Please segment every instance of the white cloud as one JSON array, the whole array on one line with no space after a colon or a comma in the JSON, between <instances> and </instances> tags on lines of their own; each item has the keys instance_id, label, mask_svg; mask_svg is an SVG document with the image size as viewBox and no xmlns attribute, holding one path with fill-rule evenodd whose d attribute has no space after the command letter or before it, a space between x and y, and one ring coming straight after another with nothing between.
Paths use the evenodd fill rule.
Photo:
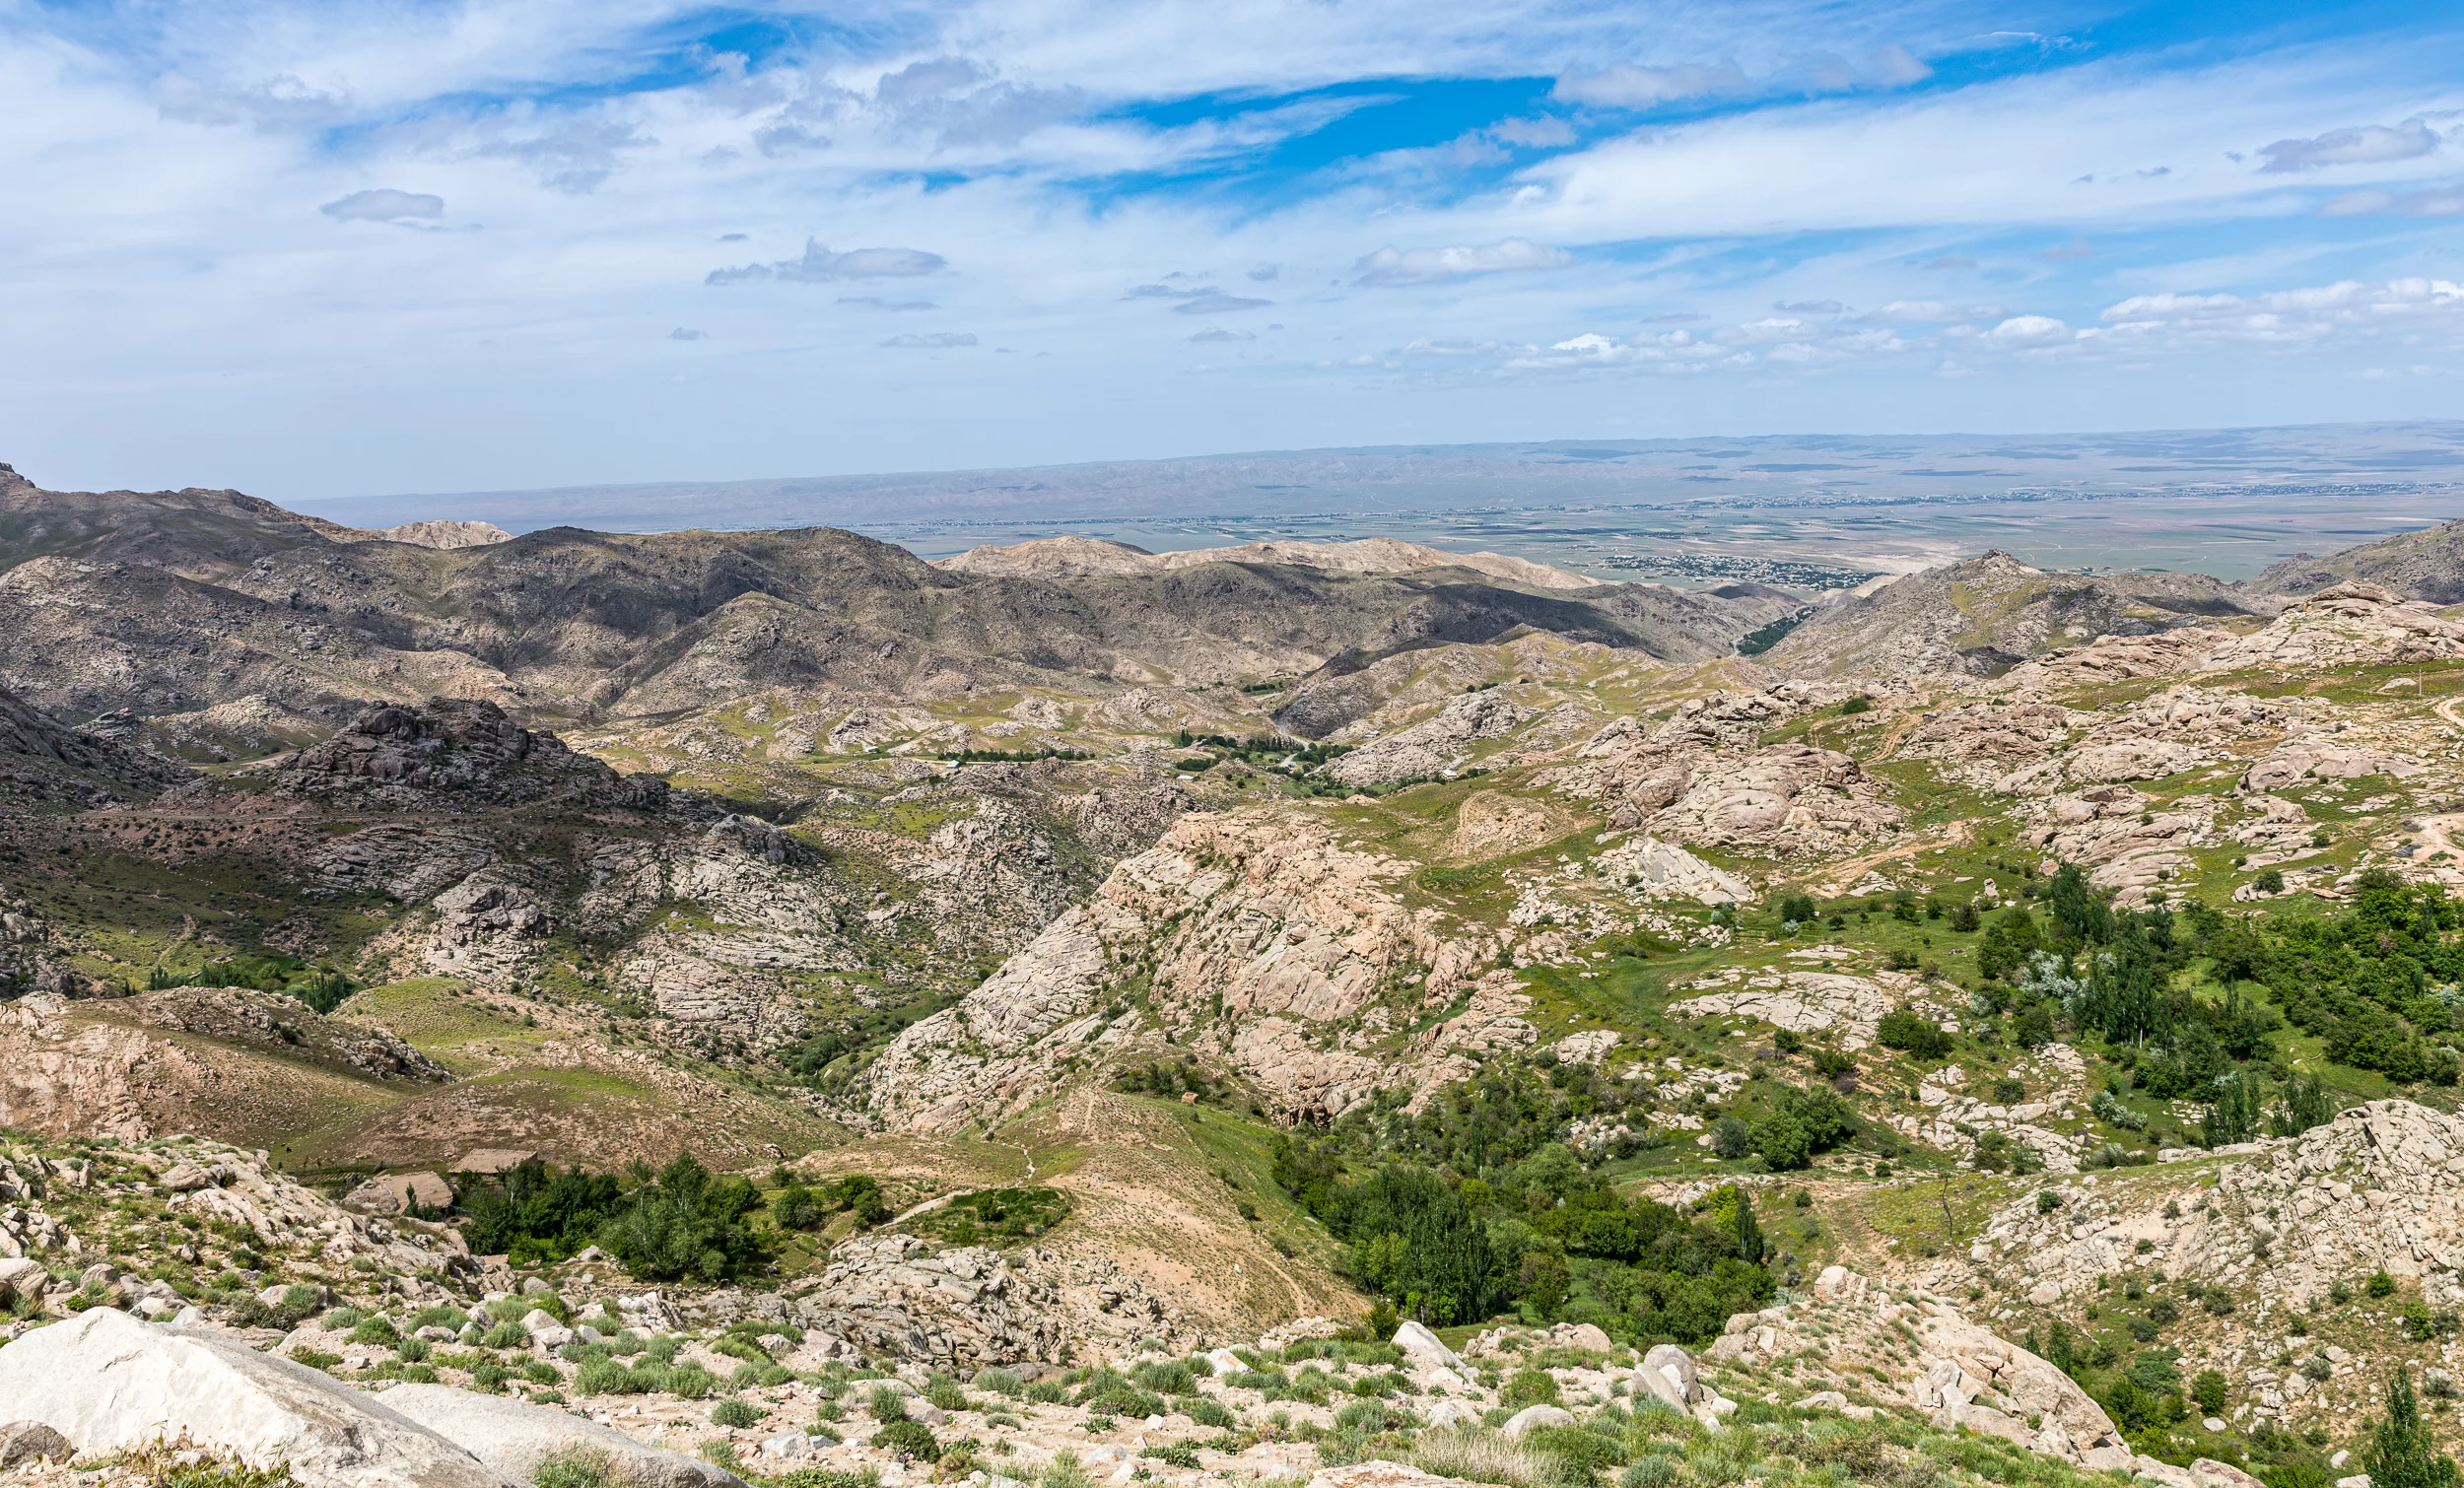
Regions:
<instances>
[{"instance_id":1,"label":"white cloud","mask_svg":"<svg viewBox=\"0 0 2464 1488\"><path fill-rule=\"evenodd\" d=\"M443 217L445 200L439 195L380 188L359 191L322 205L318 211L336 220L392 223L412 221L432 221Z\"/></svg>"},{"instance_id":2,"label":"white cloud","mask_svg":"<svg viewBox=\"0 0 2464 1488\"><path fill-rule=\"evenodd\" d=\"M1734 61L1713 64L1661 67L1622 65L1588 74L1574 74L1558 78L1551 97L1566 101L1614 107L1637 108L1661 101L1745 92L1753 85Z\"/></svg>"},{"instance_id":3,"label":"white cloud","mask_svg":"<svg viewBox=\"0 0 2464 1488\"><path fill-rule=\"evenodd\" d=\"M2026 349L2062 344L2072 339L2072 329L2061 319L2037 314L2023 314L2005 319L1988 332L1986 338L1991 344L2004 348Z\"/></svg>"},{"instance_id":4,"label":"white cloud","mask_svg":"<svg viewBox=\"0 0 2464 1488\"><path fill-rule=\"evenodd\" d=\"M704 283L716 286L767 281L815 283L854 279L911 277L933 274L946 267L946 260L937 254L914 248L875 247L834 252L810 238L800 258L712 270Z\"/></svg>"},{"instance_id":5,"label":"white cloud","mask_svg":"<svg viewBox=\"0 0 2464 1488\"><path fill-rule=\"evenodd\" d=\"M1555 269L1571 265L1574 255L1562 248L1540 244L1518 237L1486 244L1407 249L1384 247L1359 259L1354 268L1361 274L1358 283L1365 286L1404 286L1498 272Z\"/></svg>"},{"instance_id":6,"label":"white cloud","mask_svg":"<svg viewBox=\"0 0 2464 1488\"><path fill-rule=\"evenodd\" d=\"M1252 341L1257 339L1255 333L1246 330L1216 327L1199 332L1186 338L1193 343L1219 343Z\"/></svg>"},{"instance_id":7,"label":"white cloud","mask_svg":"<svg viewBox=\"0 0 2464 1488\"><path fill-rule=\"evenodd\" d=\"M1992 305L1956 305L1938 301L1893 300L1860 317L1873 322L1950 323L1994 318L2008 313L2003 307Z\"/></svg>"},{"instance_id":8,"label":"white cloud","mask_svg":"<svg viewBox=\"0 0 2464 1488\"><path fill-rule=\"evenodd\" d=\"M2394 163L2428 155L2437 148L2441 139L2418 116L2393 127L2371 125L2339 129L2306 139L2284 139L2263 147L2259 152L2269 162L2260 169L2263 173L2298 172L2339 165Z\"/></svg>"},{"instance_id":9,"label":"white cloud","mask_svg":"<svg viewBox=\"0 0 2464 1488\"><path fill-rule=\"evenodd\" d=\"M899 349L948 349L978 346L978 337L971 333L912 333L895 336L878 343L881 347Z\"/></svg>"},{"instance_id":10,"label":"white cloud","mask_svg":"<svg viewBox=\"0 0 2464 1488\"><path fill-rule=\"evenodd\" d=\"M708 333L702 330L683 327L677 327L669 332L668 339L687 342L708 339Z\"/></svg>"},{"instance_id":11,"label":"white cloud","mask_svg":"<svg viewBox=\"0 0 2464 1488\"><path fill-rule=\"evenodd\" d=\"M2120 349L2185 351L2236 347L2306 349L2342 336L2422 335L2437 331L2464 335L2464 283L2410 276L2379 283L2352 281L2245 296L2159 294L2128 298L2101 312L2102 327L2080 334Z\"/></svg>"}]
</instances>

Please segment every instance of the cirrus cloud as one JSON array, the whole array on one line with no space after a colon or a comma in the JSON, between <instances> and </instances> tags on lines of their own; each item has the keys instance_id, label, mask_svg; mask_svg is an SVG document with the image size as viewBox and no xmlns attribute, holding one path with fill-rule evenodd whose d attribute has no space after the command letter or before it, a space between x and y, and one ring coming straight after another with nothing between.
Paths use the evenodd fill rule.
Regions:
<instances>
[{"instance_id":1,"label":"cirrus cloud","mask_svg":"<svg viewBox=\"0 0 2464 1488\"><path fill-rule=\"evenodd\" d=\"M320 205L319 212L338 221L404 224L441 219L445 209L444 199L438 195L387 188L378 188L359 191Z\"/></svg>"},{"instance_id":2,"label":"cirrus cloud","mask_svg":"<svg viewBox=\"0 0 2464 1488\"><path fill-rule=\"evenodd\" d=\"M704 283L719 286L767 281L818 283L856 279L912 277L933 274L947 267L943 256L920 249L900 247L872 247L834 252L809 237L801 257L713 270Z\"/></svg>"},{"instance_id":3,"label":"cirrus cloud","mask_svg":"<svg viewBox=\"0 0 2464 1488\"><path fill-rule=\"evenodd\" d=\"M971 333L940 332L936 333L910 333L891 337L878 343L882 348L934 350L972 347L978 345L978 337Z\"/></svg>"},{"instance_id":4,"label":"cirrus cloud","mask_svg":"<svg viewBox=\"0 0 2464 1488\"><path fill-rule=\"evenodd\" d=\"M1563 268L1575 261L1572 254L1563 248L1536 243L1523 237L1509 237L1493 243L1407 249L1384 247L1359 259L1354 266L1361 276L1356 283L1365 286L1405 286L1493 273Z\"/></svg>"}]
</instances>

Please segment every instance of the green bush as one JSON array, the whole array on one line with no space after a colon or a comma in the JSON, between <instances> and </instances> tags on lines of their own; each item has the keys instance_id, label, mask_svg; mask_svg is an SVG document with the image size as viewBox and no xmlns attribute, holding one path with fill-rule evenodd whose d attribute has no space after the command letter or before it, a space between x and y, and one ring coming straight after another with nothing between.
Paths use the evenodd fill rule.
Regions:
<instances>
[{"instance_id":1,"label":"green bush","mask_svg":"<svg viewBox=\"0 0 2464 1488\"><path fill-rule=\"evenodd\" d=\"M710 1414L713 1424L732 1428L748 1428L757 1424L769 1414L767 1410L741 1398L731 1396L719 1401Z\"/></svg>"},{"instance_id":2,"label":"green bush","mask_svg":"<svg viewBox=\"0 0 2464 1488\"><path fill-rule=\"evenodd\" d=\"M2374 1272L2367 1278L2364 1289L2369 1297L2382 1298L2392 1295L2396 1289L2396 1283L2391 1275L2382 1269Z\"/></svg>"},{"instance_id":3,"label":"green bush","mask_svg":"<svg viewBox=\"0 0 2464 1488\"><path fill-rule=\"evenodd\" d=\"M401 1333L390 1320L382 1317L369 1317L354 1326L349 1335L349 1341L353 1343L391 1346L401 1341Z\"/></svg>"},{"instance_id":4,"label":"green bush","mask_svg":"<svg viewBox=\"0 0 2464 1488\"><path fill-rule=\"evenodd\" d=\"M1179 1468L1194 1470L1199 1466L1197 1449L1188 1443L1174 1443L1147 1447L1140 1454L1142 1457L1160 1460Z\"/></svg>"},{"instance_id":5,"label":"green bush","mask_svg":"<svg viewBox=\"0 0 2464 1488\"><path fill-rule=\"evenodd\" d=\"M2192 1396L2201 1409L2211 1415L2222 1414L2227 1400L2227 1381L2222 1373L2214 1370L2201 1371L2195 1378L2192 1387Z\"/></svg>"},{"instance_id":6,"label":"green bush","mask_svg":"<svg viewBox=\"0 0 2464 1488\"><path fill-rule=\"evenodd\" d=\"M896 1386L879 1385L868 1393L868 1411L877 1422L888 1424L907 1420L906 1391Z\"/></svg>"},{"instance_id":7,"label":"green bush","mask_svg":"<svg viewBox=\"0 0 2464 1488\"><path fill-rule=\"evenodd\" d=\"M1946 1057L1952 1048L1951 1038L1939 1024L1910 1009L1898 1009L1884 1015L1878 1026L1878 1040L1883 1047L1901 1050L1922 1061L1930 1062Z\"/></svg>"},{"instance_id":8,"label":"green bush","mask_svg":"<svg viewBox=\"0 0 2464 1488\"><path fill-rule=\"evenodd\" d=\"M988 1368L979 1372L973 1380L976 1387L1007 1396L1016 1397L1023 1393L1024 1387L1016 1375L1007 1371Z\"/></svg>"},{"instance_id":9,"label":"green bush","mask_svg":"<svg viewBox=\"0 0 2464 1488\"><path fill-rule=\"evenodd\" d=\"M1235 1424L1235 1419L1231 1411L1220 1402L1209 1397L1198 1396L1182 1404L1181 1411L1196 1424L1221 1429L1231 1429Z\"/></svg>"},{"instance_id":10,"label":"green bush","mask_svg":"<svg viewBox=\"0 0 2464 1488\"><path fill-rule=\"evenodd\" d=\"M1670 1488L1677 1479L1677 1465L1668 1456L1655 1453L1648 1453L1636 1457L1619 1476L1619 1488Z\"/></svg>"},{"instance_id":11,"label":"green bush","mask_svg":"<svg viewBox=\"0 0 2464 1488\"><path fill-rule=\"evenodd\" d=\"M719 1385L717 1377L698 1364L690 1363L665 1370L667 1378L666 1390L682 1398L693 1399L706 1398L717 1391Z\"/></svg>"},{"instance_id":12,"label":"green bush","mask_svg":"<svg viewBox=\"0 0 2464 1488\"><path fill-rule=\"evenodd\" d=\"M467 1311L447 1306L438 1305L422 1309L412 1315L406 1325L406 1330L414 1332L424 1327L441 1326L449 1328L457 1332L470 1321Z\"/></svg>"},{"instance_id":13,"label":"green bush","mask_svg":"<svg viewBox=\"0 0 2464 1488\"><path fill-rule=\"evenodd\" d=\"M558 1449L542 1457L531 1471L532 1488L626 1488L627 1481L617 1468L613 1456L603 1449L577 1445Z\"/></svg>"},{"instance_id":14,"label":"green bush","mask_svg":"<svg viewBox=\"0 0 2464 1488\"><path fill-rule=\"evenodd\" d=\"M895 1453L920 1461L935 1461L940 1454L940 1446L930 1429L921 1422L902 1419L882 1426L873 1436L871 1444L876 1451Z\"/></svg>"},{"instance_id":15,"label":"green bush","mask_svg":"<svg viewBox=\"0 0 2464 1488\"><path fill-rule=\"evenodd\" d=\"M1518 1408L1536 1404L1555 1404L1560 1397L1558 1384L1552 1375L1544 1371L1526 1368L1509 1378L1502 1393L1503 1403Z\"/></svg>"}]
</instances>

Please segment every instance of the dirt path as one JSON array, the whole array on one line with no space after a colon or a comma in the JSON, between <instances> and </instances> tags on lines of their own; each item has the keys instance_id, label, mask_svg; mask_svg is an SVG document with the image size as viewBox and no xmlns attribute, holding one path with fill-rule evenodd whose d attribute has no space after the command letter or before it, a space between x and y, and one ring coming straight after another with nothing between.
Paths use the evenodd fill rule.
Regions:
<instances>
[{"instance_id":1,"label":"dirt path","mask_svg":"<svg viewBox=\"0 0 2464 1488\"><path fill-rule=\"evenodd\" d=\"M1843 893L1866 873L1884 862L1921 853L1938 847L1963 845L1971 838L1974 823L1963 820L1949 824L1941 836L1932 838L1921 837L1914 842L1858 855L1817 871L1819 877L1839 885ZM1813 881L1817 875L1810 873L1797 880L1803 884Z\"/></svg>"}]
</instances>

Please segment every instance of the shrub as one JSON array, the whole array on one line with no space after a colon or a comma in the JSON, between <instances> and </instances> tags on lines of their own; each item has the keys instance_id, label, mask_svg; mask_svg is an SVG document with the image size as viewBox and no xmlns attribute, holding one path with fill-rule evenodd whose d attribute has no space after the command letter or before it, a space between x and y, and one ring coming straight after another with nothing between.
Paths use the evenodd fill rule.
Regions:
<instances>
[{"instance_id":1,"label":"shrub","mask_svg":"<svg viewBox=\"0 0 2464 1488\"><path fill-rule=\"evenodd\" d=\"M1339 1429L1354 1430L1372 1433L1386 1430L1394 1423L1395 1415L1380 1399L1362 1397L1339 1408L1335 1415L1335 1425Z\"/></svg>"},{"instance_id":2,"label":"shrub","mask_svg":"<svg viewBox=\"0 0 2464 1488\"><path fill-rule=\"evenodd\" d=\"M921 1422L902 1419L882 1426L874 1435L871 1444L875 1450L899 1454L920 1461L933 1461L939 1458L941 1448L930 1429Z\"/></svg>"},{"instance_id":3,"label":"shrub","mask_svg":"<svg viewBox=\"0 0 2464 1488\"><path fill-rule=\"evenodd\" d=\"M691 1363L666 1370L666 1390L682 1398L693 1399L706 1398L717 1390L719 1383L716 1376L700 1365Z\"/></svg>"},{"instance_id":4,"label":"shrub","mask_svg":"<svg viewBox=\"0 0 2464 1488\"><path fill-rule=\"evenodd\" d=\"M1013 1397L1019 1396L1023 1390L1022 1383L1015 1374L997 1369L986 1369L979 1372L974 1379L975 1386L979 1388Z\"/></svg>"},{"instance_id":5,"label":"shrub","mask_svg":"<svg viewBox=\"0 0 2464 1488\"><path fill-rule=\"evenodd\" d=\"M1712 1147L1715 1154L1726 1161L1744 1158L1752 1151L1750 1128L1741 1119L1733 1116L1724 1116L1715 1120L1711 1125Z\"/></svg>"},{"instance_id":6,"label":"shrub","mask_svg":"<svg viewBox=\"0 0 2464 1488\"><path fill-rule=\"evenodd\" d=\"M1883 1016L1878 1027L1878 1040L1883 1047L1901 1050L1922 1061L1938 1060L1948 1055L1953 1046L1951 1037L1936 1023L1913 1010L1897 1009Z\"/></svg>"},{"instance_id":7,"label":"shrub","mask_svg":"<svg viewBox=\"0 0 2464 1488\"><path fill-rule=\"evenodd\" d=\"M579 1368L574 1382L577 1392L586 1395L632 1392L626 1389L629 1373L626 1366L611 1359L586 1360Z\"/></svg>"},{"instance_id":8,"label":"shrub","mask_svg":"<svg viewBox=\"0 0 2464 1488\"><path fill-rule=\"evenodd\" d=\"M2364 1288L2368 1296L2375 1298L2382 1298L2392 1295L2396 1289L2396 1284L2391 1275L2383 1270L2374 1271L2367 1279Z\"/></svg>"},{"instance_id":9,"label":"shrub","mask_svg":"<svg viewBox=\"0 0 2464 1488\"><path fill-rule=\"evenodd\" d=\"M467 1311L447 1306L438 1305L424 1308L412 1315L406 1325L407 1330L414 1332L424 1327L435 1326L447 1327L457 1332L470 1321Z\"/></svg>"},{"instance_id":10,"label":"shrub","mask_svg":"<svg viewBox=\"0 0 2464 1488\"><path fill-rule=\"evenodd\" d=\"M867 1398L868 1411L877 1422L888 1424L906 1420L906 1391L894 1386L879 1385L870 1391Z\"/></svg>"},{"instance_id":11,"label":"shrub","mask_svg":"<svg viewBox=\"0 0 2464 1488\"><path fill-rule=\"evenodd\" d=\"M1518 1442L1490 1433L1448 1428L1419 1433L1406 1455L1414 1465L1437 1475L1476 1482L1507 1485L1511 1488L1557 1488L1559 1473L1557 1461Z\"/></svg>"},{"instance_id":12,"label":"shrub","mask_svg":"<svg viewBox=\"0 0 2464 1488\"><path fill-rule=\"evenodd\" d=\"M603 1449L578 1445L556 1449L541 1458L531 1472L533 1488L625 1488L625 1480L618 1470L612 1455Z\"/></svg>"},{"instance_id":13,"label":"shrub","mask_svg":"<svg viewBox=\"0 0 2464 1488\"><path fill-rule=\"evenodd\" d=\"M1668 1488L1676 1482L1677 1474L1677 1464L1668 1456L1657 1454L1646 1454L1634 1459L1619 1476L1619 1488Z\"/></svg>"},{"instance_id":14,"label":"shrub","mask_svg":"<svg viewBox=\"0 0 2464 1488\"><path fill-rule=\"evenodd\" d=\"M930 1404L946 1412L956 1412L971 1409L972 1404L961 1388L954 1384L944 1382L933 1386L924 1396Z\"/></svg>"},{"instance_id":15,"label":"shrub","mask_svg":"<svg viewBox=\"0 0 2464 1488\"><path fill-rule=\"evenodd\" d=\"M2226 1402L2227 1394L2227 1382L2223 1374L2214 1370L2201 1371L2195 1378L2192 1387L2192 1397L2199 1406L2210 1415L2221 1414Z\"/></svg>"},{"instance_id":16,"label":"shrub","mask_svg":"<svg viewBox=\"0 0 2464 1488\"><path fill-rule=\"evenodd\" d=\"M1192 1399L1182 1406L1183 1413L1197 1424L1221 1429L1231 1429L1235 1424L1235 1419L1231 1411L1220 1402L1209 1397L1199 1396Z\"/></svg>"},{"instance_id":17,"label":"shrub","mask_svg":"<svg viewBox=\"0 0 2464 1488\"><path fill-rule=\"evenodd\" d=\"M1194 1470L1199 1466L1197 1449L1188 1443L1174 1443L1148 1447L1140 1454L1141 1457L1160 1460L1176 1467Z\"/></svg>"},{"instance_id":18,"label":"shrub","mask_svg":"<svg viewBox=\"0 0 2464 1488\"><path fill-rule=\"evenodd\" d=\"M2051 1212L2063 1206L2063 1199L2059 1193L2049 1190L2038 1190L2035 1200L2036 1211L2041 1214Z\"/></svg>"},{"instance_id":19,"label":"shrub","mask_svg":"<svg viewBox=\"0 0 2464 1488\"><path fill-rule=\"evenodd\" d=\"M758 1424L770 1412L741 1398L730 1396L718 1402L711 1412L711 1419L714 1424L731 1428L748 1428Z\"/></svg>"},{"instance_id":20,"label":"shrub","mask_svg":"<svg viewBox=\"0 0 2464 1488\"><path fill-rule=\"evenodd\" d=\"M1555 1404L1559 1397L1558 1384L1552 1375L1544 1371L1527 1368L1518 1372L1509 1379L1502 1393L1503 1403L1518 1408L1536 1404Z\"/></svg>"},{"instance_id":21,"label":"shrub","mask_svg":"<svg viewBox=\"0 0 2464 1488\"><path fill-rule=\"evenodd\" d=\"M562 1383L562 1375L553 1364L543 1361L531 1361L521 1367L522 1376L533 1384L544 1386L553 1386Z\"/></svg>"},{"instance_id":22,"label":"shrub","mask_svg":"<svg viewBox=\"0 0 2464 1488\"><path fill-rule=\"evenodd\" d=\"M1093 1488L1093 1477L1083 1466L1074 1452L1065 1449L1057 1453L1041 1476L1040 1488Z\"/></svg>"}]
</instances>

